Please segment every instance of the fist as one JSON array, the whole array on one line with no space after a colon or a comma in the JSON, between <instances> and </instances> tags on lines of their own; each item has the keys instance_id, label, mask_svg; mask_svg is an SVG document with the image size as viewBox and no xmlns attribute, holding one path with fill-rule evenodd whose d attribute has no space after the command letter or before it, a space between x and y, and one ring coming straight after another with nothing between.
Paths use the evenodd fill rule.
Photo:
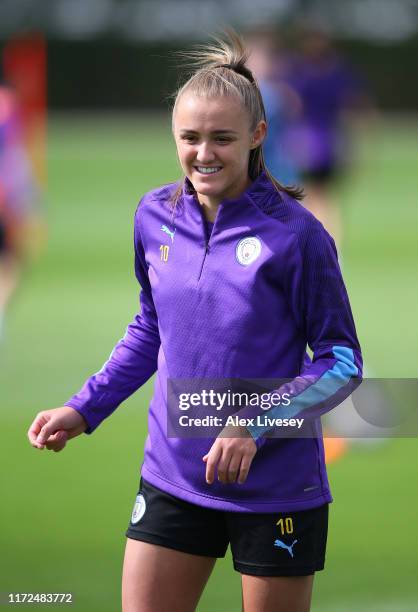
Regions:
<instances>
[{"instance_id":1,"label":"fist","mask_svg":"<svg viewBox=\"0 0 418 612\"><path fill-rule=\"evenodd\" d=\"M68 440L79 435L85 431L88 425L83 416L74 409L67 406L39 412L28 431L28 438L30 443L33 447L41 450L44 448L58 452L64 448Z\"/></svg>"}]
</instances>

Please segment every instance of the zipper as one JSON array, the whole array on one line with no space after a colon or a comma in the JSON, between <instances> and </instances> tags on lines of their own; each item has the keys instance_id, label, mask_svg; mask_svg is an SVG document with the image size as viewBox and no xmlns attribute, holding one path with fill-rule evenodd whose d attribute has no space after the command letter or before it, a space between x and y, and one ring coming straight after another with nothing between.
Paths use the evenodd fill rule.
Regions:
<instances>
[{"instance_id":1,"label":"zipper","mask_svg":"<svg viewBox=\"0 0 418 612\"><path fill-rule=\"evenodd\" d=\"M200 210L201 215L204 234L205 240L203 257L200 269L198 276L197 282L199 282L201 278L206 258L210 251L210 246L209 244L213 233L217 218L218 218L219 209L218 209L213 226L212 231L210 235L208 235L206 220L202 209L198 201L197 203Z\"/></svg>"},{"instance_id":2,"label":"zipper","mask_svg":"<svg viewBox=\"0 0 418 612\"><path fill-rule=\"evenodd\" d=\"M201 265L198 277L198 282L199 282L202 275L202 272L204 267L205 261L210 249L209 248L209 243L207 239L206 240L204 254Z\"/></svg>"}]
</instances>

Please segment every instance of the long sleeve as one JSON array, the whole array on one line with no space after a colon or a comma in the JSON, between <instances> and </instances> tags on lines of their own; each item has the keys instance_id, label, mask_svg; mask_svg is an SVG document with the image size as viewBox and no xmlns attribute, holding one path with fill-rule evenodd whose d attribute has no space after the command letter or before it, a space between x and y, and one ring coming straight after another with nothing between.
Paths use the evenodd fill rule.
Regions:
<instances>
[{"instance_id":1,"label":"long sleeve","mask_svg":"<svg viewBox=\"0 0 418 612\"><path fill-rule=\"evenodd\" d=\"M340 404L360 384L362 375L362 357L349 302L346 290L339 267L334 241L318 222L309 228L302 247L296 240L288 261L288 268L286 276L286 289L293 314L301 331L313 353L312 361L301 368L301 374L291 381L284 384L276 391L282 395L289 394L290 404L275 406L266 411L257 408L257 413L250 416L266 415L270 418L316 418ZM247 427L259 447L262 443L262 436L272 428L268 425L262 424Z\"/></svg>"},{"instance_id":2,"label":"long sleeve","mask_svg":"<svg viewBox=\"0 0 418 612\"><path fill-rule=\"evenodd\" d=\"M144 249L139 227L139 204L135 218L134 240L135 252L135 271L137 279L142 288L140 295L140 302L141 310L127 327L125 335L115 346L109 358L99 372L89 378L78 393L73 396L65 405L72 407L82 414L88 424L87 433L92 433L101 422L106 418L126 399L148 380L153 375L157 368L157 358L160 345L157 316L154 305L146 266Z\"/></svg>"}]
</instances>

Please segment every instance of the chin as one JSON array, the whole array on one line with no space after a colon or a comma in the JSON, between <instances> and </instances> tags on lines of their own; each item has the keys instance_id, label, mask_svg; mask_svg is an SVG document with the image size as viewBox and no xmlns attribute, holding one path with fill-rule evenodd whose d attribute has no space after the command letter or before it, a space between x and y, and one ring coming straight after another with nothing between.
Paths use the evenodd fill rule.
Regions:
<instances>
[{"instance_id":1,"label":"chin","mask_svg":"<svg viewBox=\"0 0 418 612\"><path fill-rule=\"evenodd\" d=\"M198 185L200 190L206 194L210 195L215 194L223 189L220 188L220 187L212 185L208 185L207 183L199 181L194 181L194 185Z\"/></svg>"},{"instance_id":2,"label":"chin","mask_svg":"<svg viewBox=\"0 0 418 612\"><path fill-rule=\"evenodd\" d=\"M222 198L224 191L223 189L219 188L210 187L198 184L195 187L196 190L200 195L212 198Z\"/></svg>"},{"instance_id":3,"label":"chin","mask_svg":"<svg viewBox=\"0 0 418 612\"><path fill-rule=\"evenodd\" d=\"M207 180L203 179L199 176L194 175L190 180L195 187L196 188L198 184L200 189L201 186L202 193L209 195L214 195L218 192L223 190L223 186L216 182L212 179Z\"/></svg>"}]
</instances>

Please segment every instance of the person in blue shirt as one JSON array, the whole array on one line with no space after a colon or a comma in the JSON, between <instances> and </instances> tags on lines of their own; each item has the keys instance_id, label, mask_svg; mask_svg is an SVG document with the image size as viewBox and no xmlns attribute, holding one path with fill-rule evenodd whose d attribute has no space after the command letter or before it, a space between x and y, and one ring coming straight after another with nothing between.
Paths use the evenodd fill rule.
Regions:
<instances>
[{"instance_id":1,"label":"person in blue shirt","mask_svg":"<svg viewBox=\"0 0 418 612\"><path fill-rule=\"evenodd\" d=\"M302 104L299 96L287 81L287 73L289 69L289 53L284 47L282 38L275 30L267 27L253 29L246 33L246 41L249 45L250 53L248 65L256 78L261 92L266 113L268 129L263 145L263 154L269 171L284 185L293 185L302 184L298 166L293 160L289 150L287 134L292 127L294 122L297 122L302 111Z\"/></svg>"}]
</instances>

